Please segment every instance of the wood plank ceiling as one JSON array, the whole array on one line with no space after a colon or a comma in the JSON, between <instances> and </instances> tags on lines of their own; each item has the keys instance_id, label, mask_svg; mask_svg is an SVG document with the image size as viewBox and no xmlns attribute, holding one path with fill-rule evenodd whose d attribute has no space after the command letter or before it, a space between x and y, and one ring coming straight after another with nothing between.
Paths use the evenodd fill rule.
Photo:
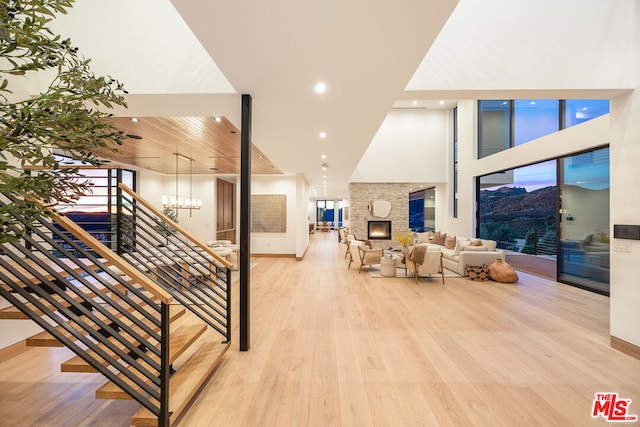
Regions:
<instances>
[{"instance_id":1,"label":"wood plank ceiling","mask_svg":"<svg viewBox=\"0 0 640 427\"><path fill-rule=\"evenodd\" d=\"M116 162L168 174L175 174L177 169L179 174L189 174L191 165L193 174L239 174L241 149L240 132L226 117L220 117L218 122L215 117L141 117L134 120L130 117L115 117L115 126L129 136L116 154L107 150L96 150L95 155ZM282 173L256 146L252 144L252 174L278 174Z\"/></svg>"}]
</instances>

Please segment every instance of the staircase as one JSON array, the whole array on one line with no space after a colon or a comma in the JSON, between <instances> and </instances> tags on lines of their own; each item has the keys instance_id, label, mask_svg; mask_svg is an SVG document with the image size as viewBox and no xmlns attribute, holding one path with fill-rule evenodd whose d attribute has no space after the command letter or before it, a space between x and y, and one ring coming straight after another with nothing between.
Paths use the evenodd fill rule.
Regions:
<instances>
[{"instance_id":1,"label":"staircase","mask_svg":"<svg viewBox=\"0 0 640 427\"><path fill-rule=\"evenodd\" d=\"M31 319L45 330L25 341L28 346L67 346L76 355L61 364L61 371L95 373L105 377L106 382L96 390L96 399L134 399L142 405L130 423L137 426L168 426L176 422L221 361L230 344L230 304L231 264L218 256L125 186L118 188L118 212L113 223L118 238L113 251L66 217L56 214L38 217L35 223L25 224L27 232L21 240L0 245L0 295L13 305L0 311L0 319ZM21 202L2 197L0 204ZM168 227L173 231L170 236L160 233Z\"/></svg>"}]
</instances>

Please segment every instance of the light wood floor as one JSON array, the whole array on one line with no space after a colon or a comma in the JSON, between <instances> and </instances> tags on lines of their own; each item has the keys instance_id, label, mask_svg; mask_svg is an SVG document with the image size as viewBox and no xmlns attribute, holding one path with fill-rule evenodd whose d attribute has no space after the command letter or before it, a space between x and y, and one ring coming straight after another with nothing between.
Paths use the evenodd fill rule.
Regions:
<instances>
[{"instance_id":1,"label":"light wood floor","mask_svg":"<svg viewBox=\"0 0 640 427\"><path fill-rule=\"evenodd\" d=\"M348 270L335 232L312 234L310 247L302 263L290 258L256 258L251 279L251 351L239 353L237 338L216 373L178 426L517 426L566 426L607 425L607 421L590 417L595 392L611 391L632 400L630 413L640 415L640 362L609 347L609 298L522 273L519 284L480 283L448 277L444 286L436 279L374 278L364 271ZM92 390L103 381L90 374L58 373L58 364L68 356L66 349L19 349L0 358L0 426L127 426L136 403L95 401Z\"/></svg>"}]
</instances>

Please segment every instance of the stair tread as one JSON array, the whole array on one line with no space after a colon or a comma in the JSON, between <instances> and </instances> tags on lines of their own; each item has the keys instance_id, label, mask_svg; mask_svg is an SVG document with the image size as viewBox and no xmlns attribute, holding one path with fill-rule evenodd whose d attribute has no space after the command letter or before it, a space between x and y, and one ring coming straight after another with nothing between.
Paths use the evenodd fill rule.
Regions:
<instances>
[{"instance_id":1,"label":"stair tread","mask_svg":"<svg viewBox=\"0 0 640 427\"><path fill-rule=\"evenodd\" d=\"M96 370L87 362L79 356L75 356L70 359L62 363L61 368L62 372L96 372ZM177 305L170 305L170 323L185 314L186 310L183 306ZM120 343L113 339L112 342L119 348L124 350L124 346ZM100 357L97 357L103 366L108 366L108 362ZM95 357L95 352L88 349L86 353ZM105 348L104 350L110 355L114 355L113 351ZM148 337L143 334L144 339ZM177 327L172 325L177 331Z\"/></svg>"},{"instance_id":2,"label":"stair tread","mask_svg":"<svg viewBox=\"0 0 640 427\"><path fill-rule=\"evenodd\" d=\"M225 353L230 348L230 343L222 343L210 341L202 345L182 367L171 377L170 382L169 400L170 424L177 420L193 398L197 395L205 381L209 378L211 374L220 363ZM136 412L132 418L132 425L137 426L158 426L158 419L147 408L143 407Z\"/></svg>"},{"instance_id":3,"label":"stair tread","mask_svg":"<svg viewBox=\"0 0 640 427\"><path fill-rule=\"evenodd\" d=\"M26 339L27 346L34 347L60 347L64 345L50 333L46 331L43 331L35 335ZM185 308L177 305L172 305L170 309L170 321L174 321L184 314L187 310ZM61 326L56 326L55 329L60 331L65 337L73 341L77 339L69 332ZM124 316L115 309L107 309L118 318L122 319ZM131 313L136 309L132 305L126 310ZM87 319L90 325L95 326L95 323ZM96 313L104 320L104 315ZM127 324L132 323L129 320Z\"/></svg>"},{"instance_id":4,"label":"stair tread","mask_svg":"<svg viewBox=\"0 0 640 427\"><path fill-rule=\"evenodd\" d=\"M76 293L80 292L90 298L95 298L100 297L100 295L90 290L85 286L81 285L76 286L70 283L69 283L68 287L74 287L77 291L66 291L64 292L74 301L80 304L84 299ZM17 308L13 306L8 306L0 310L0 319L12 319L16 320L25 319L30 319L27 315L23 313ZM44 305L54 312L58 310L54 306L43 298L38 297L38 300ZM50 296L58 302L66 306L68 304L60 295L50 294ZM40 316L44 314L41 310L35 307L32 303L25 301L26 305L30 306L35 313ZM95 281L94 284L100 291L104 291L106 293L110 292L105 286ZM109 281L115 285L116 281Z\"/></svg>"},{"instance_id":5,"label":"stair tread","mask_svg":"<svg viewBox=\"0 0 640 427\"><path fill-rule=\"evenodd\" d=\"M204 333L207 328L206 324L202 323L191 323L182 325L175 330L171 332L170 343L170 363L172 363L181 355L185 352L194 341ZM131 397L113 382L109 381L96 391L96 398L111 399L131 399ZM119 377L135 389L139 391L139 387L125 376L120 373ZM150 368L147 364L141 361L144 367Z\"/></svg>"},{"instance_id":6,"label":"stair tread","mask_svg":"<svg viewBox=\"0 0 640 427\"><path fill-rule=\"evenodd\" d=\"M27 346L32 347L63 347L64 344L47 331L43 331L30 337L25 340ZM54 328L64 335L64 336L69 339L75 342L76 338L62 326L59 325ZM115 316L120 319L124 317L121 313L117 312L117 310L108 308L109 311ZM127 310L130 314L136 309L130 305ZM105 317L100 314L101 319ZM94 324L94 321L89 323Z\"/></svg>"}]
</instances>

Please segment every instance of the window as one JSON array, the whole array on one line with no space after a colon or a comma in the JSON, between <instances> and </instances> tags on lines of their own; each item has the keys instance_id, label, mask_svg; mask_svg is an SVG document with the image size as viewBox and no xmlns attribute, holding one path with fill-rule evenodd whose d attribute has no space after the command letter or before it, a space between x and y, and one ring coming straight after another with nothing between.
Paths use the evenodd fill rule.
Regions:
<instances>
[{"instance_id":1,"label":"window","mask_svg":"<svg viewBox=\"0 0 640 427\"><path fill-rule=\"evenodd\" d=\"M453 136L454 134L453 143L453 207L453 217L456 218L458 217L458 127L457 106L453 111Z\"/></svg>"},{"instance_id":2,"label":"window","mask_svg":"<svg viewBox=\"0 0 640 427\"><path fill-rule=\"evenodd\" d=\"M566 100L564 110L564 128L570 127L609 113L609 100Z\"/></svg>"},{"instance_id":3,"label":"window","mask_svg":"<svg viewBox=\"0 0 640 427\"><path fill-rule=\"evenodd\" d=\"M562 158L559 162L560 221L559 232L560 242L558 264L558 280L608 295L610 280L610 238L609 231L610 217L609 208L610 190L609 149L605 148Z\"/></svg>"},{"instance_id":4,"label":"window","mask_svg":"<svg viewBox=\"0 0 640 427\"><path fill-rule=\"evenodd\" d=\"M478 105L478 158L482 158L504 150L556 132L567 127L573 126L605 114L609 113L609 100L479 100Z\"/></svg>"},{"instance_id":5,"label":"window","mask_svg":"<svg viewBox=\"0 0 640 427\"><path fill-rule=\"evenodd\" d=\"M414 231L418 232L429 231L435 231L435 187L409 193L409 228Z\"/></svg>"},{"instance_id":6,"label":"window","mask_svg":"<svg viewBox=\"0 0 640 427\"><path fill-rule=\"evenodd\" d=\"M317 215L316 213L317 223L324 222L329 222L333 223L335 216L335 201L331 200L316 200L316 207Z\"/></svg>"},{"instance_id":7,"label":"window","mask_svg":"<svg viewBox=\"0 0 640 427\"><path fill-rule=\"evenodd\" d=\"M479 100L478 139L478 158L482 158L509 148L511 146L511 114L512 110L511 106L512 102L507 100Z\"/></svg>"},{"instance_id":8,"label":"window","mask_svg":"<svg viewBox=\"0 0 640 427\"><path fill-rule=\"evenodd\" d=\"M559 100L517 100L513 102L514 113L513 126L513 145L516 146L555 132L559 130Z\"/></svg>"}]
</instances>

